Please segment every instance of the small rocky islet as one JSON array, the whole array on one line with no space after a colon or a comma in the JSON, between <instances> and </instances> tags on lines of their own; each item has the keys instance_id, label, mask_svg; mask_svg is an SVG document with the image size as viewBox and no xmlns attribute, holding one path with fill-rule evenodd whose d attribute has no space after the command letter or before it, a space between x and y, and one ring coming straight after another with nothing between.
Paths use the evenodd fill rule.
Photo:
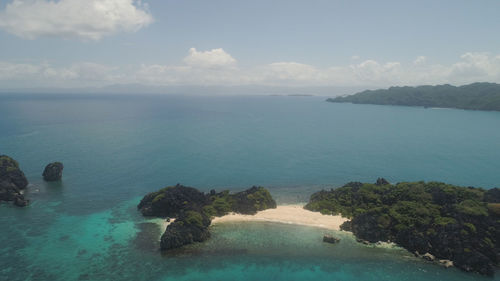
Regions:
<instances>
[{"instance_id":1,"label":"small rocky islet","mask_svg":"<svg viewBox=\"0 0 500 281\"><path fill-rule=\"evenodd\" d=\"M162 250L166 250L178 248L196 242L201 242L207 240L210 236L209 228L212 217L222 216L232 212L243 214L254 214L259 211L271 208L276 208L276 203L267 189L255 186L244 191L232 194L228 191L216 192L214 189L207 193L202 192L194 188L176 184L178 185L166 187L158 191L147 194L141 201L138 206L139 211L145 216L152 216L164 218L176 218L174 222L170 223L161 237L160 246Z\"/></svg>"},{"instance_id":2,"label":"small rocky islet","mask_svg":"<svg viewBox=\"0 0 500 281\"><path fill-rule=\"evenodd\" d=\"M57 181L61 180L64 167L62 163L60 162L52 162L54 163L49 163L45 168L42 174L44 180L49 182L53 181Z\"/></svg>"}]
</instances>

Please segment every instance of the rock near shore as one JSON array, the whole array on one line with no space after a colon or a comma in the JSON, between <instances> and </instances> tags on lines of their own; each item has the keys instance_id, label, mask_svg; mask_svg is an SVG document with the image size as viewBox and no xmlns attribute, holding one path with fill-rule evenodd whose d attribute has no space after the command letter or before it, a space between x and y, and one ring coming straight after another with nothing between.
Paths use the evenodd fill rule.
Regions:
<instances>
[{"instance_id":1,"label":"rock near shore","mask_svg":"<svg viewBox=\"0 0 500 281\"><path fill-rule=\"evenodd\" d=\"M339 243L340 241L340 239L330 235L326 234L323 237L323 242L334 244Z\"/></svg>"},{"instance_id":2,"label":"rock near shore","mask_svg":"<svg viewBox=\"0 0 500 281\"><path fill-rule=\"evenodd\" d=\"M29 200L24 198L23 191L28 184L28 182L23 172L20 170L19 165L15 160L10 157L5 155L0 155L0 201L11 201L17 206L23 207L29 204Z\"/></svg>"}]
</instances>

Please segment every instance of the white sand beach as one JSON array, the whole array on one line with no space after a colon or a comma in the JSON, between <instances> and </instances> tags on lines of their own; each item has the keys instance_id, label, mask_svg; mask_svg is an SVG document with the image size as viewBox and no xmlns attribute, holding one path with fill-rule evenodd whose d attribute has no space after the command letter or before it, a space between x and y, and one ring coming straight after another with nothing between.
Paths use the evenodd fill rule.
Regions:
<instances>
[{"instance_id":1,"label":"white sand beach","mask_svg":"<svg viewBox=\"0 0 500 281\"><path fill-rule=\"evenodd\" d=\"M257 212L255 215L245 215L232 213L224 216L215 218L212 220L212 224L235 222L253 221L266 222L270 222L301 225L317 227L333 230L339 230L341 224L349 220L340 216L324 215L318 212L314 212L304 209L302 205L296 204L298 205L280 205L276 208Z\"/></svg>"}]
</instances>

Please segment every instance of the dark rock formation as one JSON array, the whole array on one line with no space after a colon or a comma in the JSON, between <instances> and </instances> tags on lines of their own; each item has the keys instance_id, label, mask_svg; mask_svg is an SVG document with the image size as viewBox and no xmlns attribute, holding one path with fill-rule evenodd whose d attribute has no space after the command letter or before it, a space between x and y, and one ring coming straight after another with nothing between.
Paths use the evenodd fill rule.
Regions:
<instances>
[{"instance_id":1,"label":"dark rock formation","mask_svg":"<svg viewBox=\"0 0 500 281\"><path fill-rule=\"evenodd\" d=\"M357 238L356 241L356 242L361 243L365 245L372 245L372 243L366 240L361 239Z\"/></svg>"},{"instance_id":2,"label":"dark rock formation","mask_svg":"<svg viewBox=\"0 0 500 281\"><path fill-rule=\"evenodd\" d=\"M500 203L500 188L494 188L487 190L484 194L484 201L490 203Z\"/></svg>"},{"instance_id":3,"label":"dark rock formation","mask_svg":"<svg viewBox=\"0 0 500 281\"><path fill-rule=\"evenodd\" d=\"M42 175L45 181L57 181L61 180L64 167L62 163L60 162L55 162L48 164L45 168Z\"/></svg>"},{"instance_id":4,"label":"dark rock formation","mask_svg":"<svg viewBox=\"0 0 500 281\"><path fill-rule=\"evenodd\" d=\"M137 207L144 216L155 216L165 218L175 217L177 219L173 223L169 224L161 239L161 249L166 250L177 248L196 242L201 242L211 237L208 228L211 222L211 217L224 215L230 212L235 212L245 214L254 214L258 211L276 207L276 203L272 198L269 192L264 187L253 187L247 190L233 194L229 194L228 190L218 193L213 189L207 194L201 192L194 188L184 186L179 185L164 188L156 192L146 194Z\"/></svg>"},{"instance_id":5,"label":"dark rock formation","mask_svg":"<svg viewBox=\"0 0 500 281\"><path fill-rule=\"evenodd\" d=\"M323 242L334 244L338 243L339 241L340 243L340 239L327 234L326 233L323 237Z\"/></svg>"},{"instance_id":6,"label":"dark rock formation","mask_svg":"<svg viewBox=\"0 0 500 281\"><path fill-rule=\"evenodd\" d=\"M378 186L391 184L384 178L378 178L376 182L377 187Z\"/></svg>"},{"instance_id":7,"label":"dark rock formation","mask_svg":"<svg viewBox=\"0 0 500 281\"><path fill-rule=\"evenodd\" d=\"M349 220L347 221L346 221L340 225L340 230L352 232L352 222L353 221Z\"/></svg>"},{"instance_id":8,"label":"dark rock formation","mask_svg":"<svg viewBox=\"0 0 500 281\"><path fill-rule=\"evenodd\" d=\"M178 248L196 242L202 242L206 240L210 237L210 233L208 227L212 221L203 212L189 211L180 214L180 216L172 223L168 226L161 238L160 246L162 250L166 250Z\"/></svg>"},{"instance_id":9,"label":"dark rock formation","mask_svg":"<svg viewBox=\"0 0 500 281\"><path fill-rule=\"evenodd\" d=\"M5 155L0 155L0 201L13 201L16 206L22 207L27 205L29 201L24 198L23 191L28 184L28 182L23 172L20 170L19 165L15 160Z\"/></svg>"}]
</instances>

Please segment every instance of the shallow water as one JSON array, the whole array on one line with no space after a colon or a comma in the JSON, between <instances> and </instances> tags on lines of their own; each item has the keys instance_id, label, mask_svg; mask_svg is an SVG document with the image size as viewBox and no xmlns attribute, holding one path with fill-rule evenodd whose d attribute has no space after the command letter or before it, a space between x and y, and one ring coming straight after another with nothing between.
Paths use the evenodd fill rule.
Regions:
<instances>
[{"instance_id":1,"label":"shallow water","mask_svg":"<svg viewBox=\"0 0 500 281\"><path fill-rule=\"evenodd\" d=\"M331 245L320 242L325 230L307 227L264 223L229 224L213 226L211 240L165 256L157 252L160 229L154 222L141 218L135 207L142 195L167 185L181 183L207 190L211 188L238 190L255 185L268 186L279 203L305 202L313 191L336 186L352 180L371 181L382 175L391 181L436 180L488 188L498 186L500 175L497 171L500 158L500 113L327 103L320 97L216 97L138 96L65 97L47 96L0 97L0 154L7 154L19 161L31 183L26 193L33 203L23 209L0 203L1 217L0 280L304 280L317 279L340 280L482 280L480 276L443 268L417 260L403 250L369 248L356 244L348 235L340 233L341 244ZM65 164L63 183L46 184L40 179L44 164L57 160Z\"/></svg>"}]
</instances>

